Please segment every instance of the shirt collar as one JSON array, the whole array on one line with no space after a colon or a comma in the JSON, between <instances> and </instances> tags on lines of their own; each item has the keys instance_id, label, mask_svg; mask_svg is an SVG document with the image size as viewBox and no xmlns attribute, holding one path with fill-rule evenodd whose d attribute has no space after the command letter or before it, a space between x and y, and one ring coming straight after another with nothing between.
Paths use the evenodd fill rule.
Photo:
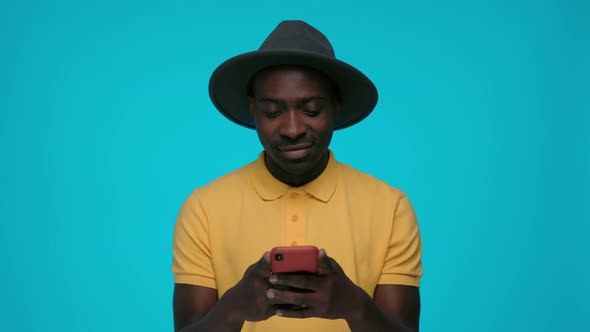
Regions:
<instances>
[{"instance_id":1,"label":"shirt collar","mask_svg":"<svg viewBox=\"0 0 590 332\"><path fill-rule=\"evenodd\" d=\"M294 188L282 182L274 177L267 168L265 162L264 152L261 152L256 161L250 165L249 174L255 190L262 199L267 200L274 200L283 196L289 189ZM328 163L324 171L316 179L298 188L307 192L311 195L323 202L328 202L332 196L337 186L339 172L338 163L335 159L332 152L329 151L330 154Z\"/></svg>"}]
</instances>

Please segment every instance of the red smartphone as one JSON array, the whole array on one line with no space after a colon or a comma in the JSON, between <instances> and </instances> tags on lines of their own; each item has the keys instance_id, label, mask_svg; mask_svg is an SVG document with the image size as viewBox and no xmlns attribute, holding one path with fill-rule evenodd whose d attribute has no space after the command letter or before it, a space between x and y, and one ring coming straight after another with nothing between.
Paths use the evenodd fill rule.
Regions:
<instances>
[{"instance_id":1,"label":"red smartphone","mask_svg":"<svg viewBox=\"0 0 590 332\"><path fill-rule=\"evenodd\" d=\"M276 247L271 250L271 269L272 273L306 272L311 273L318 273L318 248L314 246L287 246L285 247Z\"/></svg>"}]
</instances>

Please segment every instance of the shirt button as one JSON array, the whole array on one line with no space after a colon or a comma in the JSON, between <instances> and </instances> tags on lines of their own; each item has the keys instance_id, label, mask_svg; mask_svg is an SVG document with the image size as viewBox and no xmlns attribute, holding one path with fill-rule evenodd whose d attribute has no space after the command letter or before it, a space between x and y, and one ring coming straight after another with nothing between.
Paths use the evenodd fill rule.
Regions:
<instances>
[{"instance_id":1,"label":"shirt button","mask_svg":"<svg viewBox=\"0 0 590 332\"><path fill-rule=\"evenodd\" d=\"M294 199L297 198L298 194L299 193L293 192L290 194L290 197Z\"/></svg>"},{"instance_id":2,"label":"shirt button","mask_svg":"<svg viewBox=\"0 0 590 332\"><path fill-rule=\"evenodd\" d=\"M297 222L298 218L298 216L297 215L293 215L291 218L292 223L293 222Z\"/></svg>"},{"instance_id":3,"label":"shirt button","mask_svg":"<svg viewBox=\"0 0 590 332\"><path fill-rule=\"evenodd\" d=\"M297 246L297 242L295 241L294 240L291 244L291 246Z\"/></svg>"}]
</instances>

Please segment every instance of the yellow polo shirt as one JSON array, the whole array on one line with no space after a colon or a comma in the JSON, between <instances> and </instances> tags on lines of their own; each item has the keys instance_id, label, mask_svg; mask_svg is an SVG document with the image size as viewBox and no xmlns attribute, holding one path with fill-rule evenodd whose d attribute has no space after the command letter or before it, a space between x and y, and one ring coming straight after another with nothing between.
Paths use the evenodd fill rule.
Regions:
<instances>
[{"instance_id":1,"label":"yellow polo shirt","mask_svg":"<svg viewBox=\"0 0 590 332\"><path fill-rule=\"evenodd\" d=\"M376 284L391 284L419 286L422 273L421 256L422 249L419 231L413 208L404 193L381 181L335 160L332 154L325 170L318 178L301 187L291 187L274 178L265 166L263 152L257 160L194 191L185 202L180 211L175 228L173 246L173 270L175 283L197 285L217 289L219 298L240 280L248 266L256 262L266 252L277 246L313 245L326 249L328 255L337 261L351 280L373 297ZM275 317L256 323L246 322L242 330L250 332L277 331L350 331L345 320L301 319Z\"/></svg>"}]
</instances>

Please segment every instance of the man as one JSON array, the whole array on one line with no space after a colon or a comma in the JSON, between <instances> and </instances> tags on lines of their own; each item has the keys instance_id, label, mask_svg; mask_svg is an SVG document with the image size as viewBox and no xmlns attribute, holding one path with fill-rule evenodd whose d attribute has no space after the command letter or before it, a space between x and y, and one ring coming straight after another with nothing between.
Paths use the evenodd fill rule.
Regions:
<instances>
[{"instance_id":1,"label":"man","mask_svg":"<svg viewBox=\"0 0 590 332\"><path fill-rule=\"evenodd\" d=\"M186 201L179 214L175 230L173 270L175 274L174 313L175 331L418 331L420 306L419 283L422 274L420 234L412 207L402 192L372 177L336 161L328 147L334 130L350 126L364 119L377 103L377 92L371 81L357 69L335 58L332 47L323 34L302 21L284 21L276 28L257 51L236 56L219 66L210 79L210 97L219 111L237 124L256 129L264 150L257 160L194 191ZM318 274L271 274L269 252L274 246L314 245L320 247ZM296 305L288 310L278 305Z\"/></svg>"}]
</instances>

